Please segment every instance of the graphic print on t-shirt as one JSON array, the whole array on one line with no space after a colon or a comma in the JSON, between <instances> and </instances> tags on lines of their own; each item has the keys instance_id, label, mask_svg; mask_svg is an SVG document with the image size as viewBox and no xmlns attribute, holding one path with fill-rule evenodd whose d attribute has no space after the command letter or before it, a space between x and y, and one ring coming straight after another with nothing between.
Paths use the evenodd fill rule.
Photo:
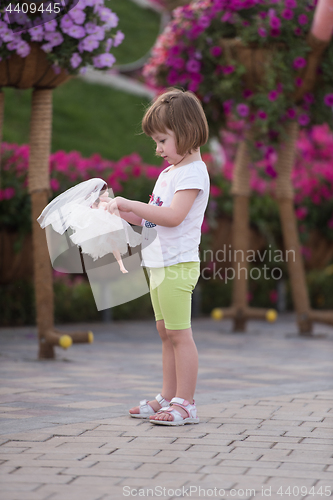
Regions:
<instances>
[{"instance_id":1,"label":"graphic print on t-shirt","mask_svg":"<svg viewBox=\"0 0 333 500\"><path fill-rule=\"evenodd\" d=\"M151 196L150 194L150 200L149 204L152 204L157 206L161 206L163 205L163 201L159 198L161 197L155 197L154 193L153 192ZM148 221L145 222L145 227L150 228L152 228L156 226L157 225Z\"/></svg>"}]
</instances>

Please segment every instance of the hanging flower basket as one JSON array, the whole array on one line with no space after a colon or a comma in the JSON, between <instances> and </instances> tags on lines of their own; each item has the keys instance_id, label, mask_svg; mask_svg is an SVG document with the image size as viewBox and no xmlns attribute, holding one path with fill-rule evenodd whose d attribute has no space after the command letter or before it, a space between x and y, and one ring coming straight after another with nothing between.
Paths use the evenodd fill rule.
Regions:
<instances>
[{"instance_id":1,"label":"hanging flower basket","mask_svg":"<svg viewBox=\"0 0 333 500\"><path fill-rule=\"evenodd\" d=\"M305 4L291 0L280 2L268 0L194 0L190 4L173 10L173 18L158 39L152 51L152 56L144 68L144 76L149 84L160 89L175 85L195 92L201 100L210 126L211 133L219 136L221 129L229 127L229 122L240 120L247 129L251 128L255 131L252 149L254 159L265 158L285 137L287 122L297 120L300 126L306 128L327 122L333 130L333 69L333 43L319 42L310 33L316 0L310 0Z\"/></svg>"},{"instance_id":2,"label":"hanging flower basket","mask_svg":"<svg viewBox=\"0 0 333 500\"><path fill-rule=\"evenodd\" d=\"M61 69L56 73L53 66L47 58L46 54L37 43L32 42L30 45L30 53L24 58L14 53L7 59L0 61L0 86L7 87L14 87L20 89L27 89L32 87L36 89L52 89L63 83L71 77L65 69Z\"/></svg>"}]
</instances>

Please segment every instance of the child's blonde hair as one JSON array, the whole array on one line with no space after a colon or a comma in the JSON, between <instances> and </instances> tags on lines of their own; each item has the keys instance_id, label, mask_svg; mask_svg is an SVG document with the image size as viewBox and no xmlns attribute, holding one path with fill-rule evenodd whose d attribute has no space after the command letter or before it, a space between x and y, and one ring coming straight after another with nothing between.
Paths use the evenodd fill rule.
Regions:
<instances>
[{"instance_id":1,"label":"child's blonde hair","mask_svg":"<svg viewBox=\"0 0 333 500\"><path fill-rule=\"evenodd\" d=\"M170 88L155 100L147 110L142 121L142 127L143 131L147 136L151 136L157 133L166 133L168 129L174 132L176 141L177 154L182 155L188 153L192 154L192 150L196 150L207 142L209 135L208 123L201 104L199 100L193 92L189 91L184 91L174 88Z\"/></svg>"}]
</instances>

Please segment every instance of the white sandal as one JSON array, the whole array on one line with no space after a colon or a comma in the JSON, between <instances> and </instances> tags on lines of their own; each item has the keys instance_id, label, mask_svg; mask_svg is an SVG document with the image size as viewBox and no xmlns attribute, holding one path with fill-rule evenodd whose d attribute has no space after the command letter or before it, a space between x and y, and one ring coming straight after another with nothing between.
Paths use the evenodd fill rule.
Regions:
<instances>
[{"instance_id":1,"label":"white sandal","mask_svg":"<svg viewBox=\"0 0 333 500\"><path fill-rule=\"evenodd\" d=\"M162 408L155 413L157 414L166 412L171 414L174 420L162 420L150 419L151 423L160 425L177 426L183 425L189 423L199 423L199 419L197 416L197 412L196 408L195 403L191 404L186 400L176 397L171 400L169 408ZM176 406L178 406L185 410L188 416L189 417L183 417L180 412L175 409Z\"/></svg>"},{"instance_id":2,"label":"white sandal","mask_svg":"<svg viewBox=\"0 0 333 500\"><path fill-rule=\"evenodd\" d=\"M155 410L151 407L147 400L143 400L141 401L140 402L139 409L139 413L129 413L130 416L134 418L147 419L152 415L156 414ZM170 403L171 402L163 398L161 394L158 394L155 398L162 408L161 409L169 406Z\"/></svg>"}]
</instances>

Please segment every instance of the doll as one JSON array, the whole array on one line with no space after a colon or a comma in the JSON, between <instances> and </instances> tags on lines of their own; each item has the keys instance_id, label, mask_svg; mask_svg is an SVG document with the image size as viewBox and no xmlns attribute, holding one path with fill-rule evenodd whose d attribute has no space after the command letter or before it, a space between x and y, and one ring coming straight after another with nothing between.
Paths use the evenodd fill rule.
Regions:
<instances>
[{"instance_id":1,"label":"doll","mask_svg":"<svg viewBox=\"0 0 333 500\"><path fill-rule=\"evenodd\" d=\"M43 229L51 224L54 230L62 234L68 229L72 229L71 239L76 245L81 247L82 252L89 255L95 260L107 254L112 252L118 263L122 273L127 273L120 255L127 253L128 249L127 245L134 247L141 243L141 235L135 232L129 224L115 214L110 214L107 210L108 203L111 199L108 192L108 186L102 179L94 178L77 185L58 196L47 205L37 220Z\"/></svg>"}]
</instances>

